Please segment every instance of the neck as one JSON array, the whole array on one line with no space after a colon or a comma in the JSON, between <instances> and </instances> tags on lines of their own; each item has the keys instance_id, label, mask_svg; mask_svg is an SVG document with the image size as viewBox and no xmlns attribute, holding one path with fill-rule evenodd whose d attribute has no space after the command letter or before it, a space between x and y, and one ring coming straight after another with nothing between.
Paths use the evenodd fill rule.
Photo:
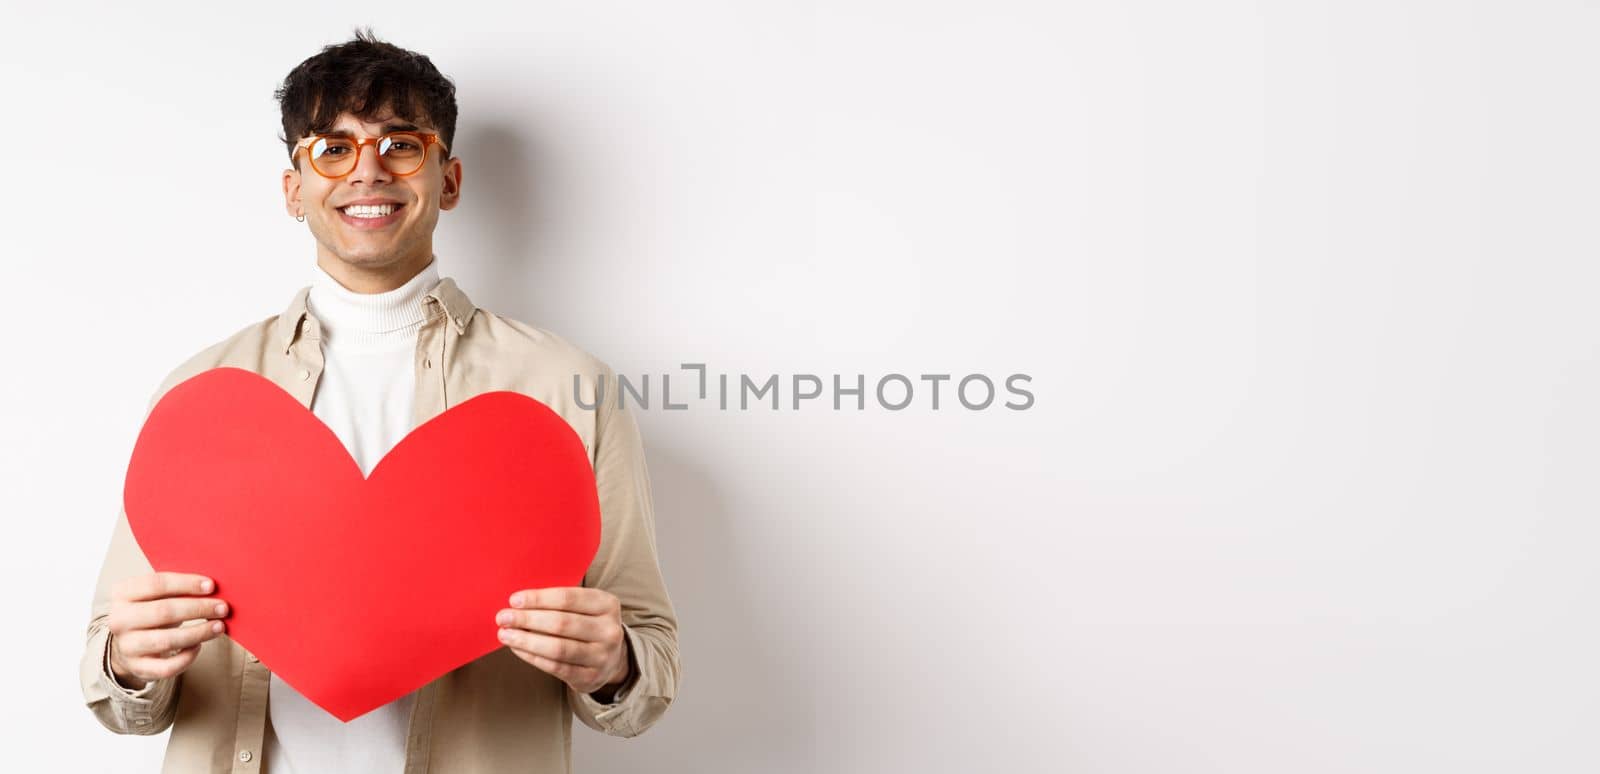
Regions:
<instances>
[{"instance_id":1,"label":"neck","mask_svg":"<svg viewBox=\"0 0 1600 774\"><path fill-rule=\"evenodd\" d=\"M308 310L321 324L326 344L333 345L336 340L348 346L362 347L386 345L411 333L424 321L422 297L440 281L434 264L430 264L401 286L381 293L362 293L346 287L320 267L313 272L313 280L307 299Z\"/></svg>"},{"instance_id":2,"label":"neck","mask_svg":"<svg viewBox=\"0 0 1600 774\"><path fill-rule=\"evenodd\" d=\"M316 264L342 286L356 293L370 294L387 292L400 287L413 278L433 261L431 245L419 253L381 266L364 266L341 260L319 246Z\"/></svg>"}]
</instances>

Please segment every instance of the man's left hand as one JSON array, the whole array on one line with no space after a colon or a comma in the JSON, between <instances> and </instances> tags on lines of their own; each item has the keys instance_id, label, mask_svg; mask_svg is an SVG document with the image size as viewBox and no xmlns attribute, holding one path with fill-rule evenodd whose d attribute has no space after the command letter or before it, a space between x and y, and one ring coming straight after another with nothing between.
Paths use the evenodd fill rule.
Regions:
<instances>
[{"instance_id":1,"label":"man's left hand","mask_svg":"<svg viewBox=\"0 0 1600 774\"><path fill-rule=\"evenodd\" d=\"M619 599L608 591L586 587L554 587L519 591L510 596L511 607L496 613L500 641L521 659L565 682L580 694L601 693L610 697L630 676L627 639L621 620Z\"/></svg>"}]
</instances>

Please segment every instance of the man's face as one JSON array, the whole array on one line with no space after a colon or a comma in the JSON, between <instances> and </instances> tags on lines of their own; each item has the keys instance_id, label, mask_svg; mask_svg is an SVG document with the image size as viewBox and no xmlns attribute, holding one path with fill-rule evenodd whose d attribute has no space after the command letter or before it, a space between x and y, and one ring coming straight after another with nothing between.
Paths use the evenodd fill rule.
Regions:
<instances>
[{"instance_id":1,"label":"man's face","mask_svg":"<svg viewBox=\"0 0 1600 774\"><path fill-rule=\"evenodd\" d=\"M357 165L348 175L337 179L325 178L311 167L306 150L296 151L297 169L284 169L283 180L286 207L291 216L305 215L305 221L318 243L318 265L344 276L408 275L425 266L432 255L432 235L441 210L454 209L460 198L461 162L455 157L442 164L436 156L447 153L442 144L430 145L427 157L417 171L405 176L394 175L381 165L375 144L362 147ZM345 132L358 141L401 129L435 132L431 126L416 126L385 111L376 122L364 123L348 113L341 115L329 133ZM345 209L352 205L393 205L393 213L383 217L356 217ZM362 214L382 212L368 207Z\"/></svg>"}]
</instances>

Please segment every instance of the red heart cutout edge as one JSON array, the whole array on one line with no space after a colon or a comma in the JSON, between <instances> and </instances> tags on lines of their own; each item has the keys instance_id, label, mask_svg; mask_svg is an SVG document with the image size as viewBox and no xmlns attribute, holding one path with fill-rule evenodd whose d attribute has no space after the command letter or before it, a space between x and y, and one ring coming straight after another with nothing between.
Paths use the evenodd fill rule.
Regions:
<instances>
[{"instance_id":1,"label":"red heart cutout edge","mask_svg":"<svg viewBox=\"0 0 1600 774\"><path fill-rule=\"evenodd\" d=\"M519 393L498 390L473 396L414 428L365 477L334 432L278 385L244 368L223 367L205 371L171 388L152 409L135 444L124 487L124 508L134 537L155 570L200 573L216 580L215 595L229 603L228 635L307 698L346 723L500 647L494 617L517 589L580 585L598 549L601 524L597 490L588 452L574 429L549 406Z\"/></svg>"}]
</instances>

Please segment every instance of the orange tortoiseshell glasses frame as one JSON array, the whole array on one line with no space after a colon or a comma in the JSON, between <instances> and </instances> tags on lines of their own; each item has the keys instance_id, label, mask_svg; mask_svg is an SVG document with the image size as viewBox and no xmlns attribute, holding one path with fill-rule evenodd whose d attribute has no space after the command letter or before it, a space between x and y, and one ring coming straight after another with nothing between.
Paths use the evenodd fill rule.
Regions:
<instances>
[{"instance_id":1,"label":"orange tortoiseshell glasses frame","mask_svg":"<svg viewBox=\"0 0 1600 774\"><path fill-rule=\"evenodd\" d=\"M383 168L397 176L408 176L420 170L428 157L428 152L432 145L437 144L447 153L448 148L438 134L412 131L396 131L374 138L358 139L342 135L318 134L305 138L295 145L295 154L304 149L311 167L322 177L330 179L340 179L349 175L359 164L359 158L366 145L373 145ZM353 146L355 151L348 162L343 158L333 161L334 170L348 163L348 168L341 172L331 173L323 168L330 163L326 160L320 165L311 149L319 142L337 142ZM388 147L394 140L413 138L422 150L417 155L414 165L410 158L392 157L381 150Z\"/></svg>"}]
</instances>

